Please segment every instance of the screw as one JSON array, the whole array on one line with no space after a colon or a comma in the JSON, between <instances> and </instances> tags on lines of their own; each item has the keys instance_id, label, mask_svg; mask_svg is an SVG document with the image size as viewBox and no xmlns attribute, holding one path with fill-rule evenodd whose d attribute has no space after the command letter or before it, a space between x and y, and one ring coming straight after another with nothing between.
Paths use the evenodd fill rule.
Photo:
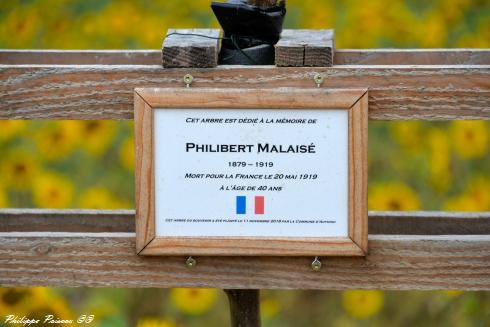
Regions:
<instances>
[{"instance_id":1,"label":"screw","mask_svg":"<svg viewBox=\"0 0 490 327\"><path fill-rule=\"evenodd\" d=\"M196 266L197 265L197 261L193 258L191 257L193 256L191 256L186 259L186 265L190 268L192 268Z\"/></svg>"},{"instance_id":2,"label":"screw","mask_svg":"<svg viewBox=\"0 0 490 327\"><path fill-rule=\"evenodd\" d=\"M315 271L319 271L321 269L322 265L321 261L317 258L319 257L315 257L315 258L311 264L311 268Z\"/></svg>"},{"instance_id":3,"label":"screw","mask_svg":"<svg viewBox=\"0 0 490 327\"><path fill-rule=\"evenodd\" d=\"M186 87L190 87L190 86L192 83L194 79L194 77L192 75L188 74L186 74L183 79L183 80L186 85Z\"/></svg>"},{"instance_id":4,"label":"screw","mask_svg":"<svg viewBox=\"0 0 490 327\"><path fill-rule=\"evenodd\" d=\"M315 84L316 82L317 87L320 87L324 80L324 78L321 74L317 73L316 75L315 73L314 79Z\"/></svg>"}]
</instances>

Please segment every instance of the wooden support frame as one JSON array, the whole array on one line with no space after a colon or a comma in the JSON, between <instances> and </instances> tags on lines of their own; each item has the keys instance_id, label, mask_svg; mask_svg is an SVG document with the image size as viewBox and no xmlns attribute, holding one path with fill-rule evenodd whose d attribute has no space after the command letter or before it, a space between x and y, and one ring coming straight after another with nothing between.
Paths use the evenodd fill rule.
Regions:
<instances>
[{"instance_id":1,"label":"wooden support frame","mask_svg":"<svg viewBox=\"0 0 490 327\"><path fill-rule=\"evenodd\" d=\"M311 257L196 257L198 264L193 270L185 266L185 257L145 258L135 255L134 211L4 209L0 209L0 285L7 287L32 286L75 287L213 287L233 289L307 289L336 290L350 289L425 290L455 289L468 290L490 290L490 213L426 212L369 212L369 254L364 258L345 257L321 258L325 264L321 271L315 272L310 269ZM161 64L161 50L0 50L0 119L133 119L134 87L183 87L182 76L190 72L195 78L192 88L252 88L313 87L313 75L319 73L325 77L323 88L369 87L369 120L421 120L490 119L490 49L336 49L333 68L225 67L219 66L213 69L162 69Z\"/></svg>"},{"instance_id":2,"label":"wooden support frame","mask_svg":"<svg viewBox=\"0 0 490 327\"><path fill-rule=\"evenodd\" d=\"M344 257L321 258L325 265L321 271L315 272L310 267L313 257L196 257L198 265L192 269L185 266L185 257L142 257L135 255L134 210L90 210L0 209L0 285L7 287L21 286L148 287L213 287L233 289L304 289L339 290L353 288L397 290L426 290L447 289L490 290L490 257L488 251L490 244L490 212L477 213L449 212L369 212L369 252L366 258Z\"/></svg>"},{"instance_id":3,"label":"wooden support frame","mask_svg":"<svg viewBox=\"0 0 490 327\"><path fill-rule=\"evenodd\" d=\"M147 88L137 88L135 92L135 111L136 177L136 250L141 255L267 255L292 255L365 256L367 249L367 117L368 110L367 89L326 89L312 88L308 89L292 88L268 89L237 89ZM193 108L204 109L208 108L279 109L339 109L348 111L348 177L348 237L304 238L222 237L165 237L157 236L155 231L154 156L154 110L164 108Z\"/></svg>"},{"instance_id":4,"label":"wooden support frame","mask_svg":"<svg viewBox=\"0 0 490 327\"><path fill-rule=\"evenodd\" d=\"M428 66L394 65L342 65L329 68L301 67L241 67L229 67L219 66L214 69L183 68L164 69L157 65L0 65L0 79L2 83L0 89L0 119L132 119L134 110L134 88L174 87L179 88L184 86L183 78L186 73L194 76L193 88L265 88L301 87L310 88L315 85L313 78L317 73L325 77L321 88L369 88L369 120L417 120L490 119L490 65L451 65L447 66L433 65Z\"/></svg>"}]
</instances>

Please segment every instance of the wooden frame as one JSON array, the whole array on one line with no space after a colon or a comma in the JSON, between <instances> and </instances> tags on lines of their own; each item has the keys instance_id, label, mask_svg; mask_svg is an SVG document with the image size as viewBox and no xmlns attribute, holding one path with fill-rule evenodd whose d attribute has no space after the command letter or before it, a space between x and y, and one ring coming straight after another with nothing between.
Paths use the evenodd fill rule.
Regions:
<instances>
[{"instance_id":1,"label":"wooden frame","mask_svg":"<svg viewBox=\"0 0 490 327\"><path fill-rule=\"evenodd\" d=\"M134 106L136 157L136 244L137 252L142 255L216 255L220 256L235 255L247 256L256 255L272 256L283 255L293 256L310 255L335 256L363 256L367 254L367 137L368 103L367 89L322 89L288 88L272 89L160 88L136 88L135 93ZM348 237L300 238L226 237L157 237L155 231L154 157L153 110L157 108L203 108L284 109L343 109L349 111L348 121L349 133L348 138L349 154Z\"/></svg>"}]
</instances>

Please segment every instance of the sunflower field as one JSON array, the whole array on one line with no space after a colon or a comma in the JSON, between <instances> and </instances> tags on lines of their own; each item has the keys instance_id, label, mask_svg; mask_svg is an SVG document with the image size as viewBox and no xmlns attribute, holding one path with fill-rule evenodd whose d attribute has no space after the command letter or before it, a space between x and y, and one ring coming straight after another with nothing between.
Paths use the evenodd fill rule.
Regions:
<instances>
[{"instance_id":1,"label":"sunflower field","mask_svg":"<svg viewBox=\"0 0 490 327\"><path fill-rule=\"evenodd\" d=\"M134 207L134 142L132 121L14 121L0 121L0 208L66 208L121 209ZM417 210L490 211L490 121L423 122L419 121L371 122L369 126L369 210ZM144 0L139 1L119 0L5 0L0 2L0 49L158 49L168 28L219 27L210 9L210 1ZM285 28L335 28L337 48L374 48L378 47L417 48L490 48L490 2L486 0L372 0L361 3L354 0L288 0ZM266 326L490 326L490 294L486 292L443 291L439 292L393 292L350 290L341 292L296 291L263 291L261 299L262 323ZM228 305L223 292L212 289L81 289L51 288L0 288L0 326L7 325L6 320L9 315L36 317L51 315L60 319L91 319L89 326L129 326L150 327L221 326L229 323Z\"/></svg>"}]
</instances>

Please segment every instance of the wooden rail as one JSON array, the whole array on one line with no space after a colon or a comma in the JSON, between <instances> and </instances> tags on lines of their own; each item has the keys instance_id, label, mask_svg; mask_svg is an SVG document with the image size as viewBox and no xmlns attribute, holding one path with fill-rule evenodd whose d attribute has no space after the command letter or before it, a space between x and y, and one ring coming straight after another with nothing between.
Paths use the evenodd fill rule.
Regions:
<instances>
[{"instance_id":1,"label":"wooden rail","mask_svg":"<svg viewBox=\"0 0 490 327\"><path fill-rule=\"evenodd\" d=\"M192 269L186 266L184 257L140 257L135 254L134 211L54 210L0 209L0 286L35 286L166 287L214 287L226 289L337 289L360 288L395 289L454 289L477 290L490 289L490 213L404 212L369 212L369 255L365 258L322 258L323 268L318 272L311 270L309 257L197 257L198 265ZM438 49L434 50L336 50L334 66L329 68L295 68L222 66L214 69L162 69L160 50L122 51L43 51L0 50L0 119L133 119L133 89L137 87L183 87L182 77L189 72L196 78L191 87L222 87L274 88L290 86L316 87L312 77L319 72L325 77L323 88L369 88L370 119L412 119L435 120L466 119L490 119L490 50L455 50Z\"/></svg>"},{"instance_id":2,"label":"wooden rail","mask_svg":"<svg viewBox=\"0 0 490 327\"><path fill-rule=\"evenodd\" d=\"M43 209L0 209L0 232L60 232L111 233L115 232L122 233L135 233L135 210L98 210L76 209L57 210ZM369 211L369 234L374 235L382 234L391 235L490 235L490 212L469 213L465 212L417 211Z\"/></svg>"},{"instance_id":3,"label":"wooden rail","mask_svg":"<svg viewBox=\"0 0 490 327\"><path fill-rule=\"evenodd\" d=\"M251 67L223 66L213 69L164 69L157 65L139 64L147 52L104 52L100 54L104 63L114 57L114 62L124 61L125 65L33 64L0 64L0 119L133 119L133 89L139 87L183 87L183 74L190 73L196 78L193 87L218 87L222 88L239 87L259 88L298 87L316 87L313 78L317 72L325 76L324 88L369 88L369 118L382 120L403 119L445 120L454 119L490 119L490 68L488 51L442 51L446 58L452 58L454 62L477 62L485 65L465 64L452 65L437 63L442 56L440 52L409 52L363 51L344 52L344 59L350 63L324 68L255 66ZM22 55L14 51L1 51L1 63L15 63L18 58L35 56L27 52ZM99 58L92 52L58 54L62 63L64 58L74 61L79 55L87 60ZM405 57L411 57L414 61L429 62L434 65L393 65L388 63L401 61ZM376 66L364 64L371 61L376 62ZM37 53L39 58L46 57L41 53ZM133 59L138 65L131 64Z\"/></svg>"},{"instance_id":4,"label":"wooden rail","mask_svg":"<svg viewBox=\"0 0 490 327\"><path fill-rule=\"evenodd\" d=\"M312 258L302 257L196 257L198 264L194 269L186 267L184 257L159 257L143 258L135 254L135 238L133 233L0 233L0 282L1 286L130 287L213 287L227 289L368 289L372 288L398 290L421 289L450 289L479 290L490 289L490 235L416 236L396 236L378 235L369 237L369 255L365 258L322 258L323 268L317 273L310 268Z\"/></svg>"},{"instance_id":5,"label":"wooden rail","mask_svg":"<svg viewBox=\"0 0 490 327\"><path fill-rule=\"evenodd\" d=\"M411 212L370 212L370 230L369 243L369 255L365 258L322 258L325 267L318 273L310 269L311 257L197 257L198 265L194 268L187 268L184 257L147 258L135 255L134 214L132 210L115 211L3 209L0 214L0 286L30 286L34 285L55 286L132 287L215 287L227 289L298 289L336 289L359 288L396 289L458 289L475 290L490 289L490 212L479 213Z\"/></svg>"},{"instance_id":6,"label":"wooden rail","mask_svg":"<svg viewBox=\"0 0 490 327\"><path fill-rule=\"evenodd\" d=\"M334 65L490 65L490 50L486 49L335 49ZM162 50L0 50L0 64L7 65L160 65L162 58Z\"/></svg>"}]
</instances>

